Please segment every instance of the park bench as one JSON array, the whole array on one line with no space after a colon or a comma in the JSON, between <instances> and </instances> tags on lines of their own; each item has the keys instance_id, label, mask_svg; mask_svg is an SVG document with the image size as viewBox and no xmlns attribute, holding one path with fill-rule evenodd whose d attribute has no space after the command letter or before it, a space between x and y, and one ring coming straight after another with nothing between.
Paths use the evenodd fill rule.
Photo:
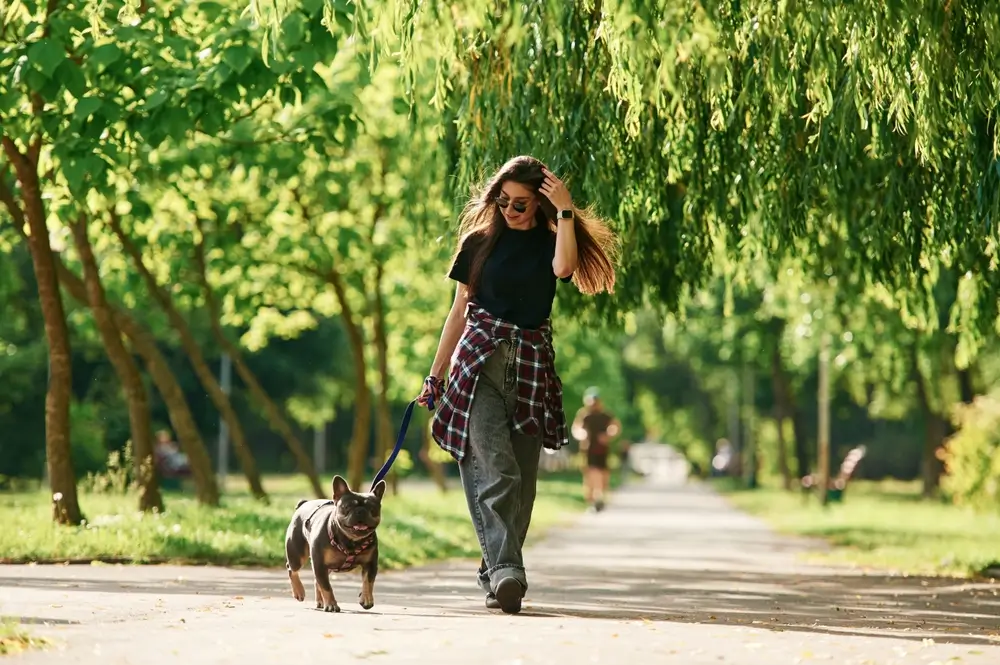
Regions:
<instances>
[{"instance_id":1,"label":"park bench","mask_svg":"<svg viewBox=\"0 0 1000 665\"><path fill-rule=\"evenodd\" d=\"M863 444L851 449L845 457L836 476L831 477L827 487L827 502L841 502L847 486L857 466L866 454L866 448ZM803 492L808 493L813 489L818 481L816 474L808 474L800 480Z\"/></svg>"}]
</instances>

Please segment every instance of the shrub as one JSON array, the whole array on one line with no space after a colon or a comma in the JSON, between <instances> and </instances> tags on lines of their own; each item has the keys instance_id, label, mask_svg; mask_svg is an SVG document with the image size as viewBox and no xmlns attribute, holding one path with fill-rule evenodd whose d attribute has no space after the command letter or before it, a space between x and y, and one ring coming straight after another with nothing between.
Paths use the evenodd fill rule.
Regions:
<instances>
[{"instance_id":1,"label":"shrub","mask_svg":"<svg viewBox=\"0 0 1000 665\"><path fill-rule=\"evenodd\" d=\"M977 397L972 404L960 404L955 407L953 417L959 431L949 439L942 451L941 457L944 462L946 475L942 480L942 489L955 504L966 505L982 510L1000 510L1000 390L989 394Z\"/></svg>"}]
</instances>

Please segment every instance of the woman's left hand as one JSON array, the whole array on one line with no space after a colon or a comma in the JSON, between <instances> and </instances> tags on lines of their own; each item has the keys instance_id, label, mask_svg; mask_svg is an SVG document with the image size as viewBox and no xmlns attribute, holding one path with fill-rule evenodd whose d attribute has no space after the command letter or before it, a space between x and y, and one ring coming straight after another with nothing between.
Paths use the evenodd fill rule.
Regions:
<instances>
[{"instance_id":1,"label":"woman's left hand","mask_svg":"<svg viewBox=\"0 0 1000 665\"><path fill-rule=\"evenodd\" d=\"M543 172L546 177L541 186L539 191L547 197L555 207L557 211L562 210L572 210L572 199L570 194L562 181L551 172L543 167Z\"/></svg>"}]
</instances>

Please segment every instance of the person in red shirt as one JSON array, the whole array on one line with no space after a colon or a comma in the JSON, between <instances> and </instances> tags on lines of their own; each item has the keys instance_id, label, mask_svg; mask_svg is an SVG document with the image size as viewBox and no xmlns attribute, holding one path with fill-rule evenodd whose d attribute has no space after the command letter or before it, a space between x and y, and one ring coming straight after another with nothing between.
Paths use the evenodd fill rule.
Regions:
<instances>
[{"instance_id":1,"label":"person in red shirt","mask_svg":"<svg viewBox=\"0 0 1000 665\"><path fill-rule=\"evenodd\" d=\"M458 461L462 484L483 555L476 579L486 594L486 607L517 614L528 586L522 554L535 498L541 446L557 450L568 442L560 379L555 371L550 314L558 283L572 281L582 293L613 292L615 236L591 211L576 207L564 183L535 158L523 156L509 160L467 204L460 219L460 237L448 276L457 282L454 301L445 323L431 370L416 401L435 410L431 425L434 441Z\"/></svg>"},{"instance_id":2,"label":"person in red shirt","mask_svg":"<svg viewBox=\"0 0 1000 665\"><path fill-rule=\"evenodd\" d=\"M592 509L599 512L603 509L606 495L610 492L610 473L608 462L611 440L621 432L621 426L619 420L604 409L598 389L592 387L587 390L584 396L584 407L577 412L572 428L573 435L580 443L581 450L586 456L586 463L583 474L585 499Z\"/></svg>"}]
</instances>

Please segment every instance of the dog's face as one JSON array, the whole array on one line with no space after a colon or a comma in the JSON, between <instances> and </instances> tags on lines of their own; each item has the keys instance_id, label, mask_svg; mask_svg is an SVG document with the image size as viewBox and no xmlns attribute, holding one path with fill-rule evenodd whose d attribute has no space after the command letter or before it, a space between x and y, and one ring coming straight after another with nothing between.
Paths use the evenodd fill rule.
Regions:
<instances>
[{"instance_id":1,"label":"dog's face","mask_svg":"<svg viewBox=\"0 0 1000 665\"><path fill-rule=\"evenodd\" d=\"M381 517L381 501L387 485L384 480L380 481L370 493L357 493L350 490L346 481L338 475L333 479L333 498L336 503L336 507L333 517L340 529L347 537L357 540L363 539L374 531L380 523Z\"/></svg>"}]
</instances>

